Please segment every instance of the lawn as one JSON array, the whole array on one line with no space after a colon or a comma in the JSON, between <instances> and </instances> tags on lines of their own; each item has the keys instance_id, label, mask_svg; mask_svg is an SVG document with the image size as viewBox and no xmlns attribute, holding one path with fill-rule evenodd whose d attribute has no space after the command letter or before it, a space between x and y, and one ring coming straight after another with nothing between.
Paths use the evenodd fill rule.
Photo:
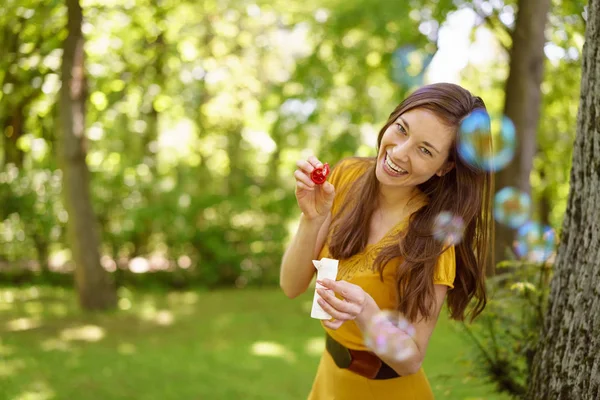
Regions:
<instances>
[{"instance_id":1,"label":"lawn","mask_svg":"<svg viewBox=\"0 0 600 400\"><path fill-rule=\"evenodd\" d=\"M19 289L0 288L0 399L15 400L70 399L79 400L146 399L150 400L213 399L281 400L304 399L309 391L324 343L320 325L309 317L311 292L295 300L288 299L277 289L251 289L208 292L133 292L123 288L119 292L119 310L108 314L83 315L77 309L74 293L69 290L44 287L31 287ZM472 368L469 362L469 343L460 332L460 326L442 316L433 336L425 363L425 369L438 399L469 399L504 400L508 398L494 393L491 386L472 376Z\"/></svg>"}]
</instances>

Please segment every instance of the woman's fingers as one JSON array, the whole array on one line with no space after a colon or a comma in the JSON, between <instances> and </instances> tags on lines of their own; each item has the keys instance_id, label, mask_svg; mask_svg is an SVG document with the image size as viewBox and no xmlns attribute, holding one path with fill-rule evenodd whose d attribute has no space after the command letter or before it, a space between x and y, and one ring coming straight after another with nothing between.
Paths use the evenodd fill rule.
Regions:
<instances>
[{"instance_id":1,"label":"woman's fingers","mask_svg":"<svg viewBox=\"0 0 600 400\"><path fill-rule=\"evenodd\" d=\"M339 320L325 320L324 319L323 324L330 329L335 330L339 328L343 323L345 321Z\"/></svg>"},{"instance_id":2,"label":"woman's fingers","mask_svg":"<svg viewBox=\"0 0 600 400\"><path fill-rule=\"evenodd\" d=\"M355 318L354 316L350 314L337 309L334 307L327 301L322 298L321 297L318 301L318 302L322 309L329 314L334 318L337 320L343 320L341 321L351 320Z\"/></svg>"},{"instance_id":3,"label":"woman's fingers","mask_svg":"<svg viewBox=\"0 0 600 400\"><path fill-rule=\"evenodd\" d=\"M325 194L329 196L333 194L335 190L334 186L329 182L327 180L322 186L323 190L325 193Z\"/></svg>"},{"instance_id":4,"label":"woman's fingers","mask_svg":"<svg viewBox=\"0 0 600 400\"><path fill-rule=\"evenodd\" d=\"M309 156L308 159L304 160L298 160L296 164L299 169L307 173L307 174L311 174L315 168L323 168L323 163L318 160L315 156Z\"/></svg>"},{"instance_id":5,"label":"woman's fingers","mask_svg":"<svg viewBox=\"0 0 600 400\"><path fill-rule=\"evenodd\" d=\"M297 182L297 186L304 189L309 190L313 190L315 186L315 184L303 171L299 170L295 170L294 175L295 178Z\"/></svg>"},{"instance_id":6,"label":"woman's fingers","mask_svg":"<svg viewBox=\"0 0 600 400\"><path fill-rule=\"evenodd\" d=\"M308 175L310 175L315 168L309 161L305 160L298 160L296 164L299 170L303 171L304 172Z\"/></svg>"},{"instance_id":7,"label":"woman's fingers","mask_svg":"<svg viewBox=\"0 0 600 400\"><path fill-rule=\"evenodd\" d=\"M355 303L361 305L364 301L365 296L364 294L364 290L358 286L343 280L336 281L328 279L321 280L317 281L317 283L334 292L341 295L344 299L351 303Z\"/></svg>"},{"instance_id":8,"label":"woman's fingers","mask_svg":"<svg viewBox=\"0 0 600 400\"><path fill-rule=\"evenodd\" d=\"M329 304L337 310L352 316L358 313L360 310L358 306L350 302L342 300L336 297L332 290L317 289L317 293Z\"/></svg>"},{"instance_id":9,"label":"woman's fingers","mask_svg":"<svg viewBox=\"0 0 600 400\"><path fill-rule=\"evenodd\" d=\"M322 168L323 166L323 164L314 156L309 156L307 160L313 168Z\"/></svg>"},{"instance_id":10,"label":"woman's fingers","mask_svg":"<svg viewBox=\"0 0 600 400\"><path fill-rule=\"evenodd\" d=\"M310 187L305 184L301 182L296 182L296 186L298 190L312 191L315 189L312 187Z\"/></svg>"}]
</instances>

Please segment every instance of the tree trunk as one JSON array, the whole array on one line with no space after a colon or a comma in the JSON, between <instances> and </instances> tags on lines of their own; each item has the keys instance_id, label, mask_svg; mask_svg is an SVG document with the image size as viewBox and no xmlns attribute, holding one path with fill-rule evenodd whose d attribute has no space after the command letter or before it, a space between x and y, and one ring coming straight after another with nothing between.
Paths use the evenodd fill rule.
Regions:
<instances>
[{"instance_id":1,"label":"tree trunk","mask_svg":"<svg viewBox=\"0 0 600 400\"><path fill-rule=\"evenodd\" d=\"M4 159L6 164L12 163L16 165L19 169L22 168L24 157L24 152L18 148L18 141L23 136L25 119L24 112L24 104L18 104L13 110L9 110L12 112L12 116L8 118L8 123L5 129L5 138Z\"/></svg>"},{"instance_id":2,"label":"tree trunk","mask_svg":"<svg viewBox=\"0 0 600 400\"><path fill-rule=\"evenodd\" d=\"M230 172L227 178L226 193L227 196L233 196L243 187L245 176L245 172L243 167L244 159L244 151L242 147L242 125L238 122L230 124L226 130L227 136L227 152L229 159L229 164Z\"/></svg>"},{"instance_id":3,"label":"tree trunk","mask_svg":"<svg viewBox=\"0 0 600 400\"><path fill-rule=\"evenodd\" d=\"M528 394L528 399L569 400L596 400L600 398L600 0L590 0L589 5L583 59L580 105L577 120L577 133L574 146L568 206L563 224L563 231L550 291L549 305L538 350L534 360Z\"/></svg>"},{"instance_id":4,"label":"tree trunk","mask_svg":"<svg viewBox=\"0 0 600 400\"><path fill-rule=\"evenodd\" d=\"M497 191L507 186L512 186L530 194L530 175L536 150L536 136L541 105L541 85L543 77L545 35L544 31L550 6L551 0L519 0L518 11L515 24L515 28L512 34L512 47L510 57L510 69L505 88L505 101L504 114L511 119L515 126L517 134L517 146L514 158L510 164L496 174L495 184ZM496 263L509 257L515 234L514 230L496 223L494 250L494 259Z\"/></svg>"},{"instance_id":5,"label":"tree trunk","mask_svg":"<svg viewBox=\"0 0 600 400\"><path fill-rule=\"evenodd\" d=\"M62 86L60 92L60 115L61 119L60 146L60 159L63 175L63 190L66 210L69 216L67 225L69 233L69 240L75 266L75 278L80 304L84 309L92 310L113 308L116 304L116 293L110 277L100 264L99 247L99 233L90 198L89 172L86 163L85 132L85 115L86 87L84 68L84 40L81 29L83 16L81 7L78 0L67 0L68 14L68 35L64 43L62 73Z\"/></svg>"},{"instance_id":6,"label":"tree trunk","mask_svg":"<svg viewBox=\"0 0 600 400\"><path fill-rule=\"evenodd\" d=\"M539 202L538 208L539 220L542 224L550 226L551 224L552 200L552 196L551 189L547 186L545 186L540 194ZM547 175L543 169L540 172L540 178L543 183L547 179Z\"/></svg>"}]
</instances>

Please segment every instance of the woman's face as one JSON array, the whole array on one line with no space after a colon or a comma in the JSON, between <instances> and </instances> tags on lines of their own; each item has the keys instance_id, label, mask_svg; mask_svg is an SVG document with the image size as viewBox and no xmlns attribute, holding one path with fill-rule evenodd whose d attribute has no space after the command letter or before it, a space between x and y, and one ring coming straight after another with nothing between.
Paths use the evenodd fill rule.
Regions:
<instances>
[{"instance_id":1,"label":"woman's face","mask_svg":"<svg viewBox=\"0 0 600 400\"><path fill-rule=\"evenodd\" d=\"M433 175L442 176L453 168L453 163L447 162L448 156L455 137L455 131L443 123L430 110L418 108L404 113L386 129L382 137L377 158L376 175L381 185L401 187L414 187L429 180Z\"/></svg>"}]
</instances>

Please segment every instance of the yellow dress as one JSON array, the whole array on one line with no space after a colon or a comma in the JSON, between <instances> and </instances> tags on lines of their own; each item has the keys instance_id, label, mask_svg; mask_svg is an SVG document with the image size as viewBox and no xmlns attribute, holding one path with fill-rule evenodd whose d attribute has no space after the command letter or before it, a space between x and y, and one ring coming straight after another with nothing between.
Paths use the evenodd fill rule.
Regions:
<instances>
[{"instance_id":1,"label":"yellow dress","mask_svg":"<svg viewBox=\"0 0 600 400\"><path fill-rule=\"evenodd\" d=\"M434 398L428 381L422 367L416 374L383 380L368 379L349 370L337 367L329 353L325 350L322 355L308 400L385 400L389 399L400 400L428 400ZM373 271L372 266L377 254L404 225L404 220L387 233L380 242L368 246L360 253L350 258L339 261L338 280L344 280L359 286L371 295L381 309L394 309L397 303L395 275L395 263L391 262L385 267L382 282L378 271ZM334 170L329 180L336 187L336 196L332 209L334 215L338 211L351 184L364 172L369 164L364 160L351 158L341 161ZM335 331L322 326L331 337L348 348L358 350L369 350L364 343L361 331L354 321L348 321ZM452 246L439 257L433 279L435 284L447 285L452 289L455 276L455 256L454 249ZM326 243L318 258L331 257Z\"/></svg>"}]
</instances>

